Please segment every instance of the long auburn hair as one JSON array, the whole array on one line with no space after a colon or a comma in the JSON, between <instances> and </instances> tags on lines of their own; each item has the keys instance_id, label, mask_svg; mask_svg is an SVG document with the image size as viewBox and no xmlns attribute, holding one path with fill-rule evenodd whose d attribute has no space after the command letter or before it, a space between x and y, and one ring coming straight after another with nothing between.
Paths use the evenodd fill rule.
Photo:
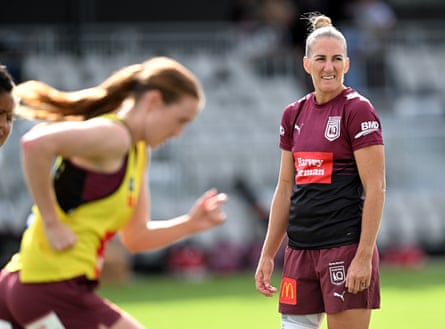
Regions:
<instances>
[{"instance_id":1,"label":"long auburn hair","mask_svg":"<svg viewBox=\"0 0 445 329\"><path fill-rule=\"evenodd\" d=\"M61 91L41 81L31 80L17 85L14 89L14 94L20 98L22 104L17 110L17 115L29 119L52 121L84 120L117 110L124 100L130 97L136 97L149 90L160 90L164 103L172 103L178 101L183 95L190 95L200 101L200 107L204 107L205 97L201 86L196 76L188 69L177 61L167 57L154 57L142 63L126 66L115 72L97 86L70 92Z\"/></svg>"}]
</instances>

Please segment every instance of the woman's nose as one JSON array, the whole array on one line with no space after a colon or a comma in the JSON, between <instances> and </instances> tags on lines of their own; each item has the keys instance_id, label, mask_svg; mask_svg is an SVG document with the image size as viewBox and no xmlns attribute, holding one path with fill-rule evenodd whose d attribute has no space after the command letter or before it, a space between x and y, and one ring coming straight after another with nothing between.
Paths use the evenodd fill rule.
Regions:
<instances>
[{"instance_id":1,"label":"woman's nose","mask_svg":"<svg viewBox=\"0 0 445 329\"><path fill-rule=\"evenodd\" d=\"M325 63L325 70L328 71L332 71L334 66L334 63L331 61L327 60Z\"/></svg>"}]
</instances>

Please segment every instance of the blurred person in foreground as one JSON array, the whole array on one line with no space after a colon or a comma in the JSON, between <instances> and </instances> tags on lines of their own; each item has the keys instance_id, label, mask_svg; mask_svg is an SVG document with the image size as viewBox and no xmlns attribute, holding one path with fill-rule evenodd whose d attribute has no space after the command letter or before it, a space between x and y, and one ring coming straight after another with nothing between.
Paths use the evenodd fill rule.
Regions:
<instances>
[{"instance_id":1,"label":"blurred person in foreground","mask_svg":"<svg viewBox=\"0 0 445 329\"><path fill-rule=\"evenodd\" d=\"M17 147L18 141L25 130L31 128L31 122L27 120L15 120L15 110L19 103L17 98L13 94L13 90L15 86L15 82L9 68L0 64L0 166L2 173L0 180L0 269L8 261L12 253L17 251L19 242L19 238L23 229L25 219L29 211L30 201L23 178L20 166L20 153Z\"/></svg>"},{"instance_id":2,"label":"blurred person in foreground","mask_svg":"<svg viewBox=\"0 0 445 329\"><path fill-rule=\"evenodd\" d=\"M16 102L13 95L12 96L12 91L15 85L14 81L7 69L4 65L0 65L0 148L5 143L12 129L14 116L14 111L16 106Z\"/></svg>"},{"instance_id":3,"label":"blurred person in foreground","mask_svg":"<svg viewBox=\"0 0 445 329\"><path fill-rule=\"evenodd\" d=\"M283 112L280 131L281 163L278 181L272 201L268 228L255 275L256 289L265 296L272 296L277 290L271 283L275 256L287 233L288 238L279 294L279 311L281 315L282 329L319 329L326 313L328 329L364 329L369 327L372 308L380 308L380 292L378 256L376 241L383 211L385 190L384 148L380 121L370 101L351 88L344 85L344 76L350 68L346 41L342 33L333 26L329 17L315 13L308 16L312 28L306 40L306 48L303 63L305 71L312 76L314 91L286 107Z\"/></svg>"},{"instance_id":4,"label":"blurred person in foreground","mask_svg":"<svg viewBox=\"0 0 445 329\"><path fill-rule=\"evenodd\" d=\"M146 176L150 149L157 147L171 138L179 136L187 124L195 118L204 105L204 96L201 85L192 72L171 58L155 57L140 64L130 65L116 72L98 86L74 92L63 92L35 80L16 85L15 92L25 104L16 112L23 116L52 122L39 124L23 136L21 143L24 175L35 204L28 226L23 235L20 250L3 269L0 276L0 319L12 328L124 329L145 327L128 314L94 292L98 286L107 242L118 233L125 247L132 252L139 252L163 247L192 234L215 227L226 220L222 207L228 197L212 188L202 195L187 214L172 219L149 221L150 210L149 191Z\"/></svg>"}]
</instances>

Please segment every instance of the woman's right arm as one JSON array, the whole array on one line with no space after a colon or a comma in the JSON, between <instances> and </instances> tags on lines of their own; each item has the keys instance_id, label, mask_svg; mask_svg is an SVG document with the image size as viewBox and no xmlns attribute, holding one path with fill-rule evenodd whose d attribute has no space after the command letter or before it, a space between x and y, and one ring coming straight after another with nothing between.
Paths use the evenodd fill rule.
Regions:
<instances>
[{"instance_id":1,"label":"woman's right arm","mask_svg":"<svg viewBox=\"0 0 445 329\"><path fill-rule=\"evenodd\" d=\"M26 184L34 202L38 208L42 218L46 235L51 246L56 250L62 250L70 247L76 243L76 237L71 230L58 219L56 212L56 198L53 191L52 184L51 170L55 157L59 155L68 158L84 159L92 164L98 163L97 167L103 166L107 157L118 159L123 157L130 142L127 131L120 125L107 120L95 119L88 122L65 122L46 125L34 128L24 134L21 140L22 166Z\"/></svg>"},{"instance_id":2,"label":"woman's right arm","mask_svg":"<svg viewBox=\"0 0 445 329\"><path fill-rule=\"evenodd\" d=\"M42 218L46 235L50 244L54 250L62 250L74 245L76 241L76 237L70 229L61 223L57 217L55 207L55 196L51 187L51 170L54 158L54 146L50 139L45 138L45 127L39 127L33 129L22 137L21 143L22 161L22 166L26 183L29 191L35 204L38 208Z\"/></svg>"},{"instance_id":3,"label":"woman's right arm","mask_svg":"<svg viewBox=\"0 0 445 329\"><path fill-rule=\"evenodd\" d=\"M256 289L265 296L271 296L276 292L276 288L272 286L270 282L274 267L274 259L282 243L286 233L290 204L290 198L293 186L294 178L294 165L292 153L288 151L282 151L280 169L278 181L271 204L268 228L255 275Z\"/></svg>"}]
</instances>

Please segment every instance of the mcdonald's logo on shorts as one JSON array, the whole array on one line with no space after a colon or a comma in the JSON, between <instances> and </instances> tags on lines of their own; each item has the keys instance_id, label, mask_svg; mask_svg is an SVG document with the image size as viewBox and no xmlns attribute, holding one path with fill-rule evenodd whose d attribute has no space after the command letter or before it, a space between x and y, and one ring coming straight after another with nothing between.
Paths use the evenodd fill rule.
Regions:
<instances>
[{"instance_id":1,"label":"mcdonald's logo on shorts","mask_svg":"<svg viewBox=\"0 0 445 329\"><path fill-rule=\"evenodd\" d=\"M297 303L296 279L291 278L287 277L283 277L281 283L280 293L280 297L279 301L283 304L296 305Z\"/></svg>"}]
</instances>

